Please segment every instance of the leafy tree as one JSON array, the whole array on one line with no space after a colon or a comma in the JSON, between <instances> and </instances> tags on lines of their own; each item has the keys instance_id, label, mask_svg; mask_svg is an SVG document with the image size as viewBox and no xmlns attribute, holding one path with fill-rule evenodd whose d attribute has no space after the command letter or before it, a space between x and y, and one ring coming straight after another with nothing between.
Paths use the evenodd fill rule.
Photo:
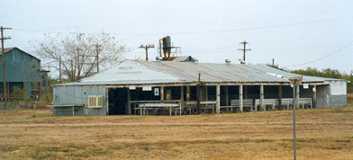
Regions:
<instances>
[{"instance_id":1,"label":"leafy tree","mask_svg":"<svg viewBox=\"0 0 353 160\"><path fill-rule=\"evenodd\" d=\"M348 82L348 92L352 93L353 91L353 72L352 70L351 74L342 73L335 69L331 69L329 68L321 70L319 70L315 68L309 68L311 67L304 69L300 69L292 71L294 73L305 75L314 76L324 77L331 78L344 79L350 82L349 84Z\"/></svg>"}]
</instances>

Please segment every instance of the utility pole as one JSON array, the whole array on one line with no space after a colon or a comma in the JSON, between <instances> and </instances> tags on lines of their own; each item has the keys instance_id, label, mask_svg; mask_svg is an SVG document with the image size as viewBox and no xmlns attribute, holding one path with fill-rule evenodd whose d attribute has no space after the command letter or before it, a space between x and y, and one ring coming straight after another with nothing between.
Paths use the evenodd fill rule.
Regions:
<instances>
[{"instance_id":1,"label":"utility pole","mask_svg":"<svg viewBox=\"0 0 353 160\"><path fill-rule=\"evenodd\" d=\"M148 49L156 47L152 44L147 44L145 45L140 45L139 49L140 48L144 48L145 50L145 55L146 53L145 58L147 62L148 60Z\"/></svg>"},{"instance_id":2,"label":"utility pole","mask_svg":"<svg viewBox=\"0 0 353 160\"><path fill-rule=\"evenodd\" d=\"M72 59L70 60L71 66L71 77L69 77L70 79L70 81L74 81L74 71L73 73L74 68L74 64Z\"/></svg>"},{"instance_id":3,"label":"utility pole","mask_svg":"<svg viewBox=\"0 0 353 160\"><path fill-rule=\"evenodd\" d=\"M246 48L248 43L249 42L245 41L239 43L244 47L237 50L239 50L243 52L243 61L240 63L245 64L246 64L246 52L251 51L251 49Z\"/></svg>"},{"instance_id":4,"label":"utility pole","mask_svg":"<svg viewBox=\"0 0 353 160\"><path fill-rule=\"evenodd\" d=\"M97 67L96 65L97 68L96 69L98 74L99 70L99 61L100 47L102 46L97 43L95 46L96 54L96 61L97 65L96 63Z\"/></svg>"},{"instance_id":5,"label":"utility pole","mask_svg":"<svg viewBox=\"0 0 353 160\"><path fill-rule=\"evenodd\" d=\"M7 85L6 70L5 58L4 53L5 55L5 50L4 41L12 38L8 37L4 37L4 30L10 30L13 28L5 27L1 26L0 28L1 36L0 38L1 42L1 52L3 56L2 61L2 63L1 61L3 68L2 66L3 70L3 96L6 102L7 98L7 93L8 93L7 89Z\"/></svg>"},{"instance_id":6,"label":"utility pole","mask_svg":"<svg viewBox=\"0 0 353 160\"><path fill-rule=\"evenodd\" d=\"M272 58L272 66L275 66L275 60L276 59Z\"/></svg>"},{"instance_id":7,"label":"utility pole","mask_svg":"<svg viewBox=\"0 0 353 160\"><path fill-rule=\"evenodd\" d=\"M59 81L61 84L62 80L62 59L60 55L59 60Z\"/></svg>"},{"instance_id":8,"label":"utility pole","mask_svg":"<svg viewBox=\"0 0 353 160\"><path fill-rule=\"evenodd\" d=\"M301 76L299 77L295 77L289 78L289 80L293 87L293 99L292 116L292 144L293 160L296 160L297 155L296 154L296 119L296 107L298 107L299 100L300 96L300 85L302 82L302 78Z\"/></svg>"}]
</instances>

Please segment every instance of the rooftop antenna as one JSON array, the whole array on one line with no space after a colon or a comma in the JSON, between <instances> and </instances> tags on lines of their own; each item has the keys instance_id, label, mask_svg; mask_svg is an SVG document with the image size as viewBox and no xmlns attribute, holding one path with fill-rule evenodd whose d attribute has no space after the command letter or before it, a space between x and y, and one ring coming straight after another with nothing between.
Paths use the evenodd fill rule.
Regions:
<instances>
[{"instance_id":1,"label":"rooftop antenna","mask_svg":"<svg viewBox=\"0 0 353 160\"><path fill-rule=\"evenodd\" d=\"M250 42L244 41L239 43L244 47L239 49L238 50L242 51L243 55L243 61L242 59L241 64L246 64L246 52L251 51L251 49L247 48L247 44Z\"/></svg>"}]
</instances>

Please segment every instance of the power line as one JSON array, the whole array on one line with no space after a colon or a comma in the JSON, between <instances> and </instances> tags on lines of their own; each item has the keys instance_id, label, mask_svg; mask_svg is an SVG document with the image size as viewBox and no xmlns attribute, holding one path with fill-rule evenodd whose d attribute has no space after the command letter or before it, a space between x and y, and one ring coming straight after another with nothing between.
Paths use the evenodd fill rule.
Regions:
<instances>
[{"instance_id":1,"label":"power line","mask_svg":"<svg viewBox=\"0 0 353 160\"><path fill-rule=\"evenodd\" d=\"M342 47L334 50L325 55L309 61L299 64L293 65L289 65L293 67L298 67L303 66L309 64L315 63L319 61L323 60L330 57L334 55L336 55L340 52L341 52L345 49L351 47L352 47L352 43L350 42L349 44L345 45Z\"/></svg>"},{"instance_id":2,"label":"power line","mask_svg":"<svg viewBox=\"0 0 353 160\"><path fill-rule=\"evenodd\" d=\"M194 34L213 33L225 33L237 31L246 31L257 30L272 29L279 28L294 27L294 26L310 24L323 22L336 19L336 17L332 18L326 18L310 20L299 21L290 23L286 23L270 25L262 25L250 27L240 27L225 29L215 29L200 31L187 31L175 32L155 33L132 33L128 35L130 36L158 36L162 34L175 35L190 35ZM46 32L43 30L48 30L43 28L39 30L38 29L16 28L15 29L19 31L28 32L50 33L67 33L67 27L57 27L60 28L66 28L65 30L61 31L59 30ZM120 33L112 32L107 32L106 33L114 34L118 34ZM77 27L75 27L75 30L77 30Z\"/></svg>"}]
</instances>

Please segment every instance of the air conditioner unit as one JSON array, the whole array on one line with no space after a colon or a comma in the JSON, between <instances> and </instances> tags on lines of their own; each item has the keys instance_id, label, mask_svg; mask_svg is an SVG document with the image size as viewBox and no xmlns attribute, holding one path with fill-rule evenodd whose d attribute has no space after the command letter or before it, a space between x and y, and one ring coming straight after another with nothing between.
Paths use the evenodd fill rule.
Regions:
<instances>
[{"instance_id":1,"label":"air conditioner unit","mask_svg":"<svg viewBox=\"0 0 353 160\"><path fill-rule=\"evenodd\" d=\"M90 108L102 108L104 103L103 102L103 96L89 96L88 99L87 107Z\"/></svg>"}]
</instances>

